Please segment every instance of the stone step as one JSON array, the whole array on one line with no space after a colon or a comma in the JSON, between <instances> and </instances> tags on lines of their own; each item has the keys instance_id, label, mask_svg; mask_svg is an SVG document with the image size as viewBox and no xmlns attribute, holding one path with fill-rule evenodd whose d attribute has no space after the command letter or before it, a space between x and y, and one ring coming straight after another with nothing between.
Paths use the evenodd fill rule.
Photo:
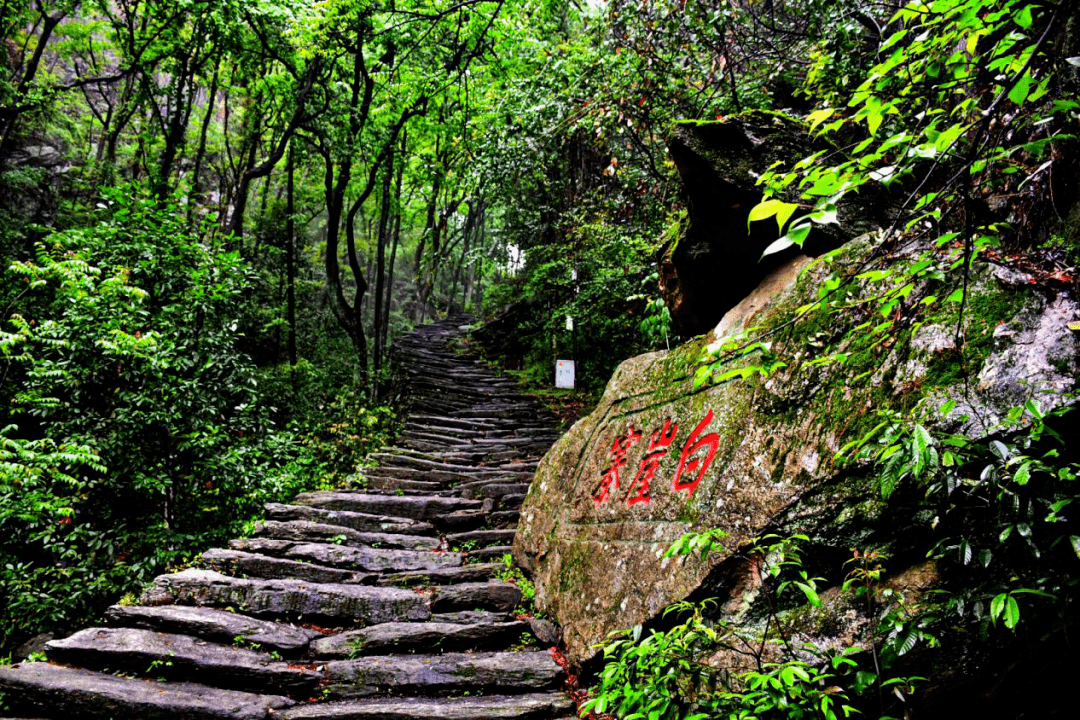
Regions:
<instances>
[{"instance_id":1,"label":"stone step","mask_svg":"<svg viewBox=\"0 0 1080 720\"><path fill-rule=\"evenodd\" d=\"M444 623L430 622L410 623L394 622L375 625L318 639L311 646L312 658L350 658L362 656L437 650L441 652L486 649L509 646L518 641L523 633L530 632L529 623L516 620L502 623Z\"/></svg>"},{"instance_id":2,"label":"stone step","mask_svg":"<svg viewBox=\"0 0 1080 720\"><path fill-rule=\"evenodd\" d=\"M402 431L401 441L409 447L414 447L422 449L427 448L438 450L453 448L466 448L470 446L470 439L466 437L431 432L417 427L411 428L407 427Z\"/></svg>"},{"instance_id":3,"label":"stone step","mask_svg":"<svg viewBox=\"0 0 1080 720\"><path fill-rule=\"evenodd\" d=\"M110 626L139 628L153 631L189 635L216 642L231 643L242 637L245 647L279 652L287 656L297 656L306 652L311 641L322 636L320 632L296 626L257 619L233 612L204 608L184 606L126 606L114 605L106 610L105 619Z\"/></svg>"},{"instance_id":4,"label":"stone step","mask_svg":"<svg viewBox=\"0 0 1080 720\"><path fill-rule=\"evenodd\" d=\"M431 536L361 532L342 526L318 523L304 520L278 521L268 520L256 525L252 536L311 542L330 542L360 546L374 546L416 550L423 549L427 550L436 549L441 545L439 539Z\"/></svg>"},{"instance_id":5,"label":"stone step","mask_svg":"<svg viewBox=\"0 0 1080 720\"><path fill-rule=\"evenodd\" d=\"M378 577L377 584L385 586L398 587L424 587L432 585L444 585L471 582L485 582L494 577L496 573L506 568L503 563L470 563L458 567L384 574Z\"/></svg>"},{"instance_id":6,"label":"stone step","mask_svg":"<svg viewBox=\"0 0 1080 720\"><path fill-rule=\"evenodd\" d=\"M516 510L520 508L524 501L525 497L525 492L520 494L512 494L501 496L499 499L499 508L503 510Z\"/></svg>"},{"instance_id":7,"label":"stone step","mask_svg":"<svg viewBox=\"0 0 1080 720\"><path fill-rule=\"evenodd\" d=\"M387 475L365 474L363 478L364 485L369 491L388 492L402 491L402 493L414 494L437 493L447 488L447 483L442 481L426 480L415 480Z\"/></svg>"},{"instance_id":8,"label":"stone step","mask_svg":"<svg viewBox=\"0 0 1080 720\"><path fill-rule=\"evenodd\" d=\"M437 695L482 690L509 692L526 692L550 689L559 683L564 673L547 651L509 652L449 653L438 655L374 656L326 663L329 683L323 687L333 699L367 697L388 692Z\"/></svg>"},{"instance_id":9,"label":"stone step","mask_svg":"<svg viewBox=\"0 0 1080 720\"><path fill-rule=\"evenodd\" d=\"M460 486L456 489L462 497L467 499L500 498L506 496L523 495L527 493L529 488L529 483L512 483L481 481Z\"/></svg>"},{"instance_id":10,"label":"stone step","mask_svg":"<svg viewBox=\"0 0 1080 720\"><path fill-rule=\"evenodd\" d=\"M65 663L123 671L154 678L197 682L214 687L260 693L270 692L295 697L308 697L322 677L321 673L274 659L267 653L244 648L212 643L185 635L163 633L133 628L88 628L62 640L51 641L45 646L49 659Z\"/></svg>"},{"instance_id":11,"label":"stone step","mask_svg":"<svg viewBox=\"0 0 1080 720\"><path fill-rule=\"evenodd\" d=\"M52 718L99 718L117 720L164 720L170 718L186 720L266 720L271 713L293 706L295 702L283 696L263 695L214 688L194 683L158 683L44 663L24 663L13 666L0 666L0 691L13 710L40 713Z\"/></svg>"},{"instance_id":12,"label":"stone step","mask_svg":"<svg viewBox=\"0 0 1080 720\"><path fill-rule=\"evenodd\" d=\"M451 547L466 547L471 545L477 548L511 544L517 531L509 528L498 530L479 530L450 534L445 537Z\"/></svg>"},{"instance_id":13,"label":"stone step","mask_svg":"<svg viewBox=\"0 0 1080 720\"><path fill-rule=\"evenodd\" d=\"M467 482L474 478L475 469L470 467L460 471L455 471L432 469L423 469L406 466L397 467L382 465L377 470L377 477L390 478L411 481L415 483L426 483L427 485L417 485L417 489L424 489L436 491L445 487L449 484Z\"/></svg>"},{"instance_id":14,"label":"stone step","mask_svg":"<svg viewBox=\"0 0 1080 720\"><path fill-rule=\"evenodd\" d=\"M465 610L451 612L433 613L429 621L443 623L462 623L466 624L507 622L516 618L510 612L496 612L480 610Z\"/></svg>"},{"instance_id":15,"label":"stone step","mask_svg":"<svg viewBox=\"0 0 1080 720\"><path fill-rule=\"evenodd\" d=\"M361 532L419 535L433 534L434 529L430 524L411 518L376 515L360 512L340 511L303 505L268 503L265 507L268 519L283 521L303 520L331 525L343 526Z\"/></svg>"},{"instance_id":16,"label":"stone step","mask_svg":"<svg viewBox=\"0 0 1080 720\"><path fill-rule=\"evenodd\" d=\"M264 554L301 562L308 562L330 567L371 572L401 572L462 566L464 559L460 553L387 549L300 542L265 538L251 538L231 541L230 548L244 552Z\"/></svg>"},{"instance_id":17,"label":"stone step","mask_svg":"<svg viewBox=\"0 0 1080 720\"><path fill-rule=\"evenodd\" d=\"M486 582L461 583L436 587L430 599L430 608L432 613L443 613L471 609L507 612L517 607L521 600L521 591L512 583L493 579Z\"/></svg>"},{"instance_id":18,"label":"stone step","mask_svg":"<svg viewBox=\"0 0 1080 720\"><path fill-rule=\"evenodd\" d=\"M267 579L293 579L319 583L374 584L378 576L346 569L326 567L299 561L230 549L210 549L201 556L202 564L207 568L226 574L249 576Z\"/></svg>"},{"instance_id":19,"label":"stone step","mask_svg":"<svg viewBox=\"0 0 1080 720\"><path fill-rule=\"evenodd\" d=\"M420 458L449 464L466 465L476 465L482 463L497 465L527 461L526 455L520 447L511 445L495 446L485 446L483 450L443 450L424 452L408 447L390 447L385 450L393 454ZM539 459L535 457L534 462Z\"/></svg>"},{"instance_id":20,"label":"stone step","mask_svg":"<svg viewBox=\"0 0 1080 720\"><path fill-rule=\"evenodd\" d=\"M177 604L210 607L234 607L244 613L260 616L327 619L341 623L372 624L397 620L427 620L431 612L429 599L410 590L356 585L311 583L292 580L260 580L229 577L212 571L189 569L174 574L159 576L140 598L145 605Z\"/></svg>"},{"instance_id":21,"label":"stone step","mask_svg":"<svg viewBox=\"0 0 1080 720\"><path fill-rule=\"evenodd\" d=\"M274 714L283 720L548 720L573 714L573 703L562 693L531 693L522 695L442 698L377 698L300 706Z\"/></svg>"},{"instance_id":22,"label":"stone step","mask_svg":"<svg viewBox=\"0 0 1080 720\"><path fill-rule=\"evenodd\" d=\"M494 426L475 419L462 419L446 417L431 416L419 414L410 414L407 424L412 424L418 426L435 426L460 430L471 431L493 429Z\"/></svg>"},{"instance_id":23,"label":"stone step","mask_svg":"<svg viewBox=\"0 0 1080 720\"><path fill-rule=\"evenodd\" d=\"M479 501L456 498L416 496L392 496L350 492L316 491L298 495L294 503L333 510L342 510L356 512L372 512L427 521L435 520L457 510L478 509L483 505Z\"/></svg>"},{"instance_id":24,"label":"stone step","mask_svg":"<svg viewBox=\"0 0 1080 720\"><path fill-rule=\"evenodd\" d=\"M488 519L490 524L497 527L516 526L520 518L520 512L517 510L505 510L501 511L490 512Z\"/></svg>"},{"instance_id":25,"label":"stone step","mask_svg":"<svg viewBox=\"0 0 1080 720\"><path fill-rule=\"evenodd\" d=\"M445 532L460 532L478 528L486 524L488 517L488 512L481 507L480 509L462 510L454 511L435 521L440 529Z\"/></svg>"},{"instance_id":26,"label":"stone step","mask_svg":"<svg viewBox=\"0 0 1080 720\"><path fill-rule=\"evenodd\" d=\"M511 545L506 545L502 546L491 546L469 551L464 555L471 561L481 561L479 562L501 560L506 554L512 554L513 549Z\"/></svg>"}]
</instances>

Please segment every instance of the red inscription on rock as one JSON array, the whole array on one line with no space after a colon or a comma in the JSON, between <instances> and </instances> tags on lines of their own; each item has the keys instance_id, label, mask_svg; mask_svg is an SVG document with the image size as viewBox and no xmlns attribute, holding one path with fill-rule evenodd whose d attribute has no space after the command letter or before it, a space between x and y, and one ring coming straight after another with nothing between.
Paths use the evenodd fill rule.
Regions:
<instances>
[{"instance_id":1,"label":"red inscription on rock","mask_svg":"<svg viewBox=\"0 0 1080 720\"><path fill-rule=\"evenodd\" d=\"M701 436L702 432L713 419L713 413L711 409L690 435L685 444L673 482L673 489L677 491L686 490L692 495L714 458L719 448L719 435L714 432ZM682 481L682 475L684 470L690 473L696 473L692 480ZM698 455L703 449L705 451L704 458Z\"/></svg>"},{"instance_id":2,"label":"red inscription on rock","mask_svg":"<svg viewBox=\"0 0 1080 720\"><path fill-rule=\"evenodd\" d=\"M670 417L665 422L662 428L654 431L651 435L647 453L642 460L634 480L630 487L626 503L632 505L641 502L650 503L650 481L654 478L661 460L668 454L668 448L674 440L678 429L678 424L672 424Z\"/></svg>"},{"instance_id":3,"label":"red inscription on rock","mask_svg":"<svg viewBox=\"0 0 1080 720\"><path fill-rule=\"evenodd\" d=\"M619 472L627 463L627 455L630 449L639 442L642 436L642 432L630 426L627 435L616 439L610 452L611 461L608 468L603 474L600 484L592 498L597 507L609 498L611 491L619 489Z\"/></svg>"}]
</instances>

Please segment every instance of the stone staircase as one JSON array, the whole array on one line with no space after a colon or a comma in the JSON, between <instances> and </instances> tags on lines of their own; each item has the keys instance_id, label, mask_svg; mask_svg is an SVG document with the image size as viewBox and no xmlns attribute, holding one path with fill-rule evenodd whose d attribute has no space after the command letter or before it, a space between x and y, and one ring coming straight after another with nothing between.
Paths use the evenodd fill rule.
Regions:
<instances>
[{"instance_id":1,"label":"stone staircase","mask_svg":"<svg viewBox=\"0 0 1080 720\"><path fill-rule=\"evenodd\" d=\"M366 489L303 493L290 504L270 504L254 535L204 553L200 567L158 577L136 606L114 606L107 611L104 624L47 644L48 661L0 667L0 714L26 718L174 718L395 720L408 718L526 720L569 717L573 705L561 691L566 676L549 648L559 639L551 622L516 616L522 591L495 576L506 569L520 506L539 458L556 439L555 421L509 379L498 377L474 358L455 352L463 316L420 329L399 341L398 352L410 382L411 412L398 446L377 453L378 468L362 471Z\"/></svg>"}]
</instances>

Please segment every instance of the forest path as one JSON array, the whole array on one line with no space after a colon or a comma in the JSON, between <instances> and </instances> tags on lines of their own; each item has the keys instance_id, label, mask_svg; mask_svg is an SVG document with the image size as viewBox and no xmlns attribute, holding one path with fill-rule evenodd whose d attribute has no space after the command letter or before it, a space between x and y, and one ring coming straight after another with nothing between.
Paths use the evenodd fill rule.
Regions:
<instances>
[{"instance_id":1,"label":"forest path","mask_svg":"<svg viewBox=\"0 0 1080 720\"><path fill-rule=\"evenodd\" d=\"M409 381L410 415L397 445L375 455L379 467L361 471L367 489L303 493L290 504L271 504L253 536L204 553L200 567L158 577L136 606L114 606L107 611L107 626L87 629L47 645L49 661L0 667L0 713L15 718L250 718L390 720L428 718L455 720L538 720L572 715L572 704L560 690L566 675L548 648L558 640L552 623L517 615L523 594L515 584L495 578L509 570L502 558L510 552L519 509L539 459L558 436L555 420L518 386L459 349L465 318L459 316L417 330L398 341L398 354Z\"/></svg>"}]
</instances>

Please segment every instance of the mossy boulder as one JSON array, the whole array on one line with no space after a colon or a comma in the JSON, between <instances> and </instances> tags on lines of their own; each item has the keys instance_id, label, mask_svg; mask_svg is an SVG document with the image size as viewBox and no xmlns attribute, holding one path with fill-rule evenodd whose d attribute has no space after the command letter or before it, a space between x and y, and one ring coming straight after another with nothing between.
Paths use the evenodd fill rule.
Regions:
<instances>
[{"instance_id":1,"label":"mossy boulder","mask_svg":"<svg viewBox=\"0 0 1080 720\"><path fill-rule=\"evenodd\" d=\"M961 402L966 418L949 427L979 438L992 430L1008 408L1044 387L1059 392L1074 390L1077 371L1077 336L1064 319L1080 319L1077 301L1066 292L1038 291L1002 267L983 263L974 270L966 315L961 320L956 304L946 304L888 342L864 346L859 333L845 333L835 315L810 313L789 324L799 308L816 299L823 283L856 268L872 246L863 236L821 262L798 256L772 272L707 335L675 349L630 358L617 369L595 411L579 422L543 458L524 504L514 550L515 558L533 573L539 606L561 623L570 659L586 661L609 632L652 620L669 604L707 592L733 608L745 606L736 582L725 588L722 577L739 577L736 550L741 543L765 532L802 533L848 553L869 539L911 541L911 528L926 528L926 522L886 511L878 488L862 469L838 465L835 456L844 443L877 423L879 410L935 407L951 396ZM696 386L694 380L706 349L723 345L754 327L753 335L772 328L772 351L787 364L764 379L759 375ZM723 528L727 550L708 556L665 557L665 550L686 532ZM846 362L818 363L822 355L840 350ZM852 291L872 296L876 289L855 281ZM752 354L720 369L761 362ZM1065 401L1060 394L1042 397L1043 408ZM961 352L956 346L958 321L966 341Z\"/></svg>"}]
</instances>

